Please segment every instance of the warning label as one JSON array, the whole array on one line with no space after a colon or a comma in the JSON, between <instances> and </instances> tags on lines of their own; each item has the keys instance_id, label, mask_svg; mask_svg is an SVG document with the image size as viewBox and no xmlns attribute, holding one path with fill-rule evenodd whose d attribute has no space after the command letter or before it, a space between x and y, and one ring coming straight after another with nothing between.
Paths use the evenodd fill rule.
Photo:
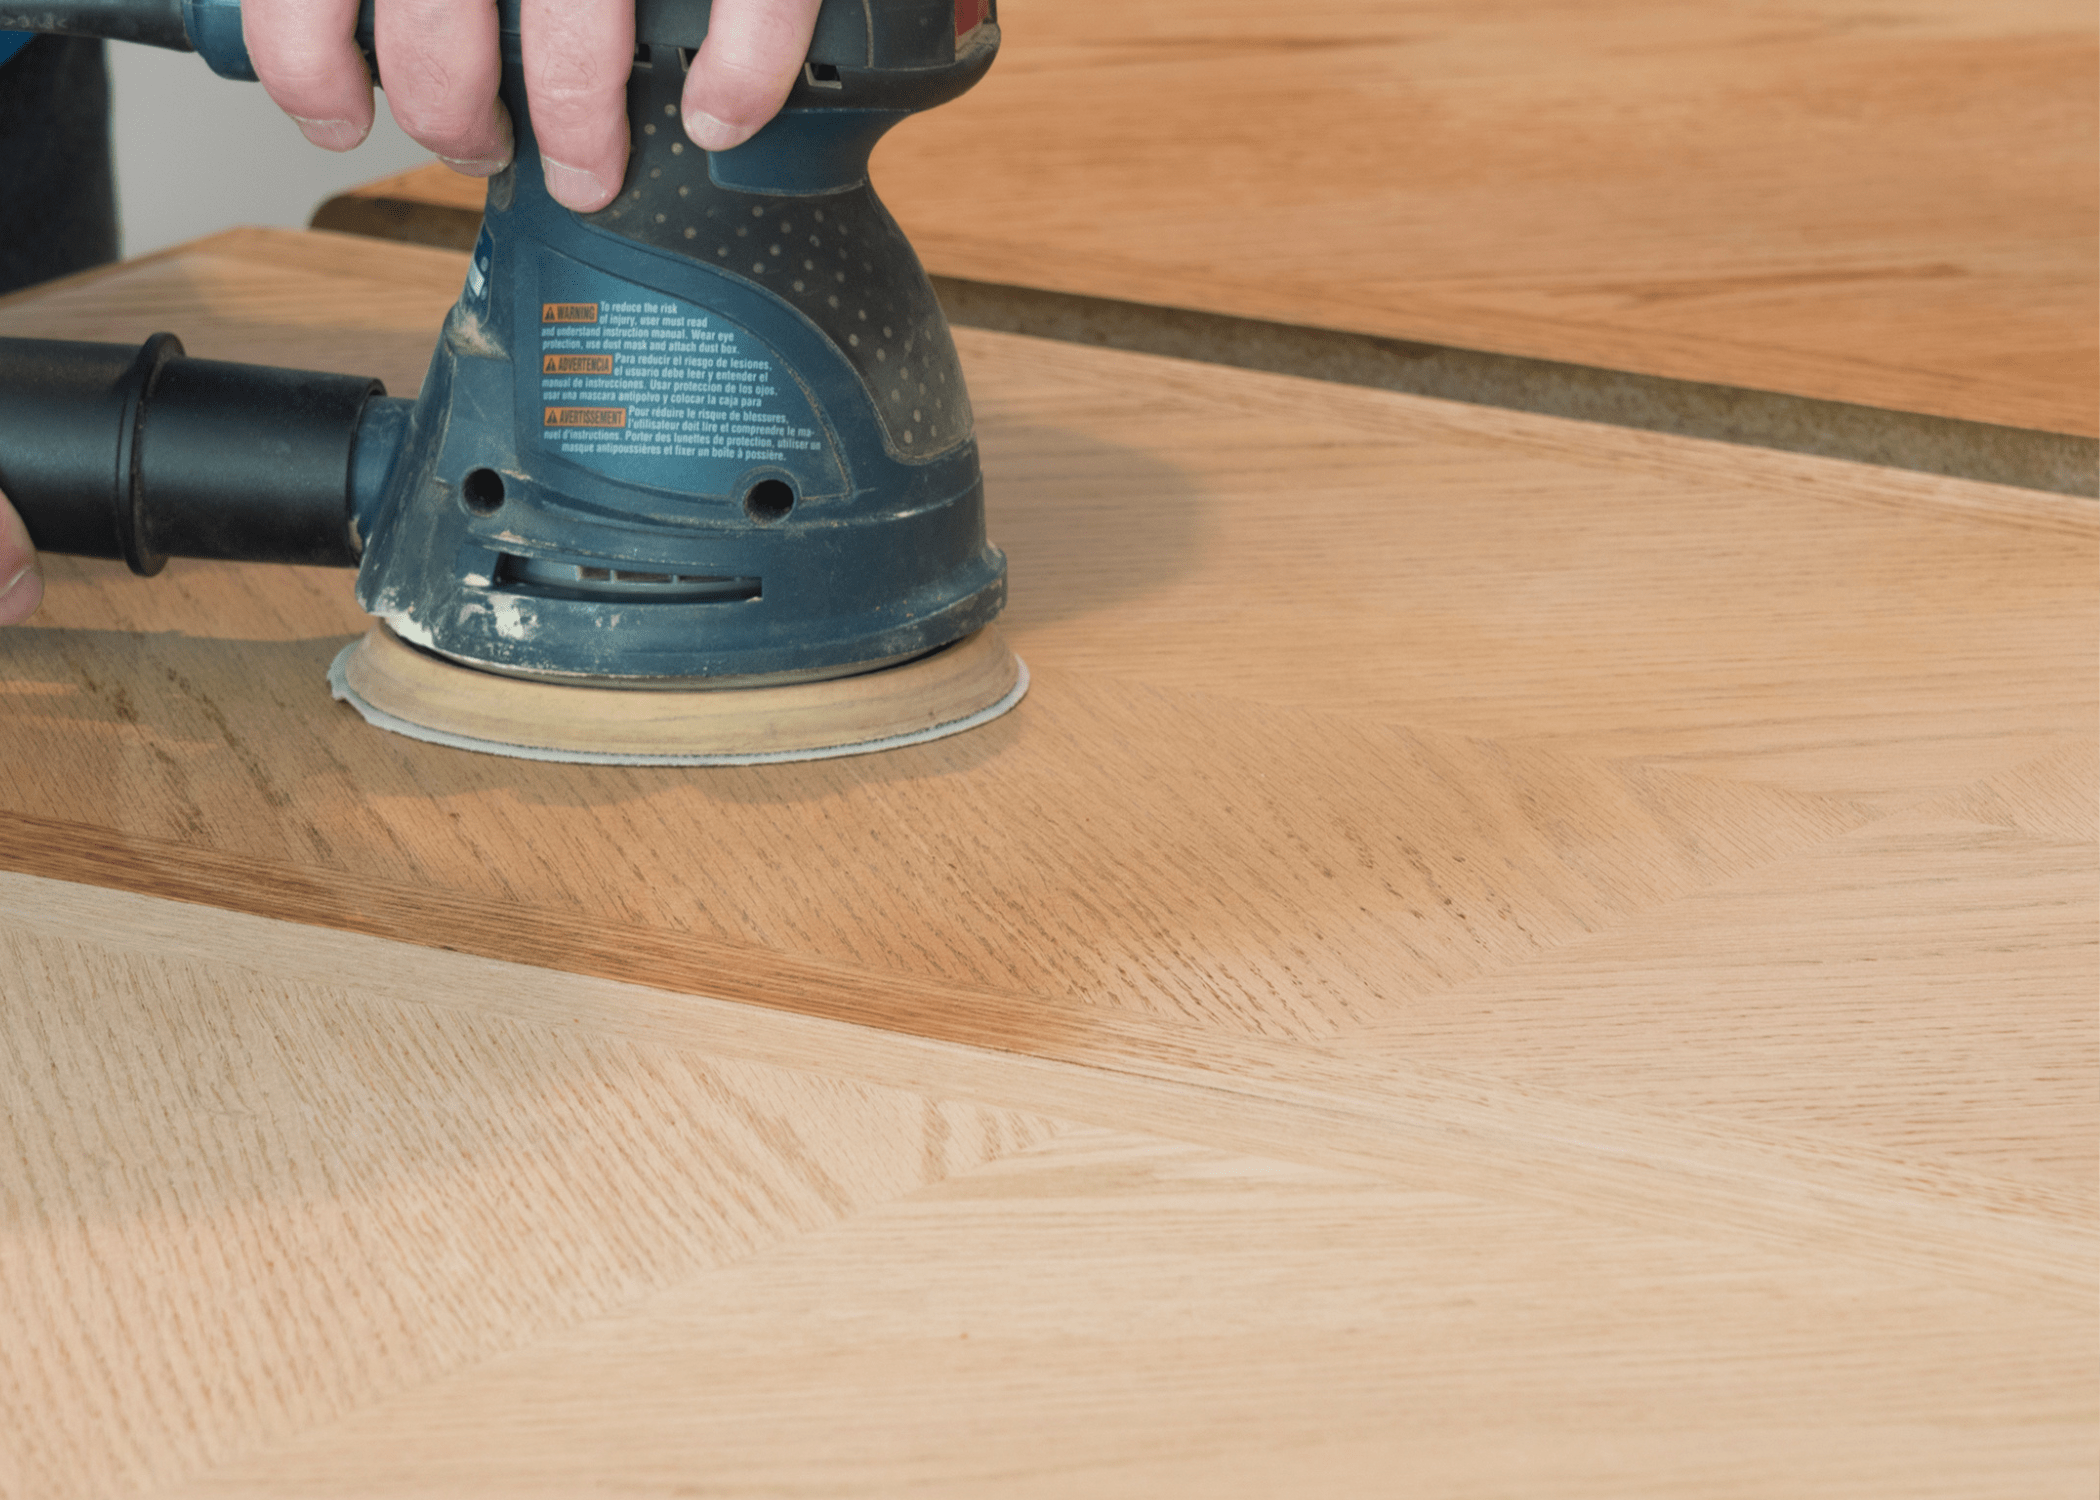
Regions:
<instances>
[{"instance_id":1,"label":"warning label","mask_svg":"<svg viewBox=\"0 0 2100 1500\"><path fill-rule=\"evenodd\" d=\"M804 492L827 490L842 479L807 398L766 346L747 331L717 314L622 281L550 253L543 260L539 338L541 441L563 456L609 476L695 494L726 495L757 466L786 469Z\"/></svg>"},{"instance_id":2,"label":"warning label","mask_svg":"<svg viewBox=\"0 0 2100 1500\"><path fill-rule=\"evenodd\" d=\"M625 428L627 424L627 410L620 407L549 406L545 408L543 425L552 427Z\"/></svg>"}]
</instances>

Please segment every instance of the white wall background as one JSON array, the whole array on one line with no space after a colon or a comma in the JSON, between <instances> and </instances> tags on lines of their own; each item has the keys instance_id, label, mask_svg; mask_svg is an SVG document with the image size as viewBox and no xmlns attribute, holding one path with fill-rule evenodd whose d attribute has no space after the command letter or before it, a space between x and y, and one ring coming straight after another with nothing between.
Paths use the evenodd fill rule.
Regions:
<instances>
[{"instance_id":1,"label":"white wall background","mask_svg":"<svg viewBox=\"0 0 2100 1500\"><path fill-rule=\"evenodd\" d=\"M397 129L380 94L376 97L376 126L364 145L341 155L311 146L258 85L221 80L193 55L114 43L107 47L112 79L114 152L124 255L133 256L239 224L302 227L320 202L346 188L422 164L433 159Z\"/></svg>"}]
</instances>

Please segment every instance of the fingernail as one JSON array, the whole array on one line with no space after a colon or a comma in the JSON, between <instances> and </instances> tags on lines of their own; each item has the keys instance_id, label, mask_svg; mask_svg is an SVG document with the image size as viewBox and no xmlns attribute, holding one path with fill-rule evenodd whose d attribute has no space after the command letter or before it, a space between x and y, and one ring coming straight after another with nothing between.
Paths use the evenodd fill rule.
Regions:
<instances>
[{"instance_id":1,"label":"fingernail","mask_svg":"<svg viewBox=\"0 0 2100 1500\"><path fill-rule=\"evenodd\" d=\"M0 625L13 625L29 618L40 605L43 594L43 581L34 564L23 567L0 591Z\"/></svg>"},{"instance_id":2,"label":"fingernail","mask_svg":"<svg viewBox=\"0 0 2100 1500\"><path fill-rule=\"evenodd\" d=\"M440 156L439 159L452 169L464 175L483 178L492 176L501 171L509 164L509 156L465 159Z\"/></svg>"},{"instance_id":3,"label":"fingernail","mask_svg":"<svg viewBox=\"0 0 2100 1500\"><path fill-rule=\"evenodd\" d=\"M311 144L333 151L347 151L362 143L370 131L370 124L360 126L348 120L334 119L316 119L293 116L294 121Z\"/></svg>"},{"instance_id":4,"label":"fingernail","mask_svg":"<svg viewBox=\"0 0 2100 1500\"><path fill-rule=\"evenodd\" d=\"M514 156L514 133L507 111L499 100L493 103L493 121L501 143L498 151L484 156L471 158L458 158L441 155L439 159L456 171L474 177L488 177L500 172L509 165Z\"/></svg>"},{"instance_id":5,"label":"fingernail","mask_svg":"<svg viewBox=\"0 0 2100 1500\"><path fill-rule=\"evenodd\" d=\"M725 151L742 144L755 133L755 128L733 125L696 108L684 115L684 123L688 135L698 145L710 152Z\"/></svg>"},{"instance_id":6,"label":"fingernail","mask_svg":"<svg viewBox=\"0 0 2100 1500\"><path fill-rule=\"evenodd\" d=\"M612 195L596 174L571 166L543 155L542 159L547 187L550 195L565 206L583 212L595 211L609 201Z\"/></svg>"}]
</instances>

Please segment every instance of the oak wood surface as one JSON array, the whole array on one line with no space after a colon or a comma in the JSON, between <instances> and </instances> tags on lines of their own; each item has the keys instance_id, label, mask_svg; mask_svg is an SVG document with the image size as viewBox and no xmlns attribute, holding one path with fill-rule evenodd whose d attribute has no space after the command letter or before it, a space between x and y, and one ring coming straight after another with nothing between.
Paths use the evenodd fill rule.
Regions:
<instances>
[{"instance_id":1,"label":"oak wood surface","mask_svg":"<svg viewBox=\"0 0 2100 1500\"><path fill-rule=\"evenodd\" d=\"M2100 432L2100 277L2095 258L2100 90L2094 13L2071 0L1766 1L1732 6L1640 0L1578 6L1349 0L1302 13L1248 0L1139 6L1064 0L1006 7L1004 55L981 86L937 114L905 124L878 148L873 177L935 275L1322 327L2064 433ZM435 166L371 185L319 222L414 237L478 216L482 185Z\"/></svg>"},{"instance_id":2,"label":"oak wood surface","mask_svg":"<svg viewBox=\"0 0 2100 1500\"><path fill-rule=\"evenodd\" d=\"M1230 1095L1186 1094L1160 1130L1133 1129L1127 1076L84 887L0 874L0 946L11 991L0 1039L39 1063L35 1110L7 1116L39 1213L0 1266L11 1318L0 1374L19 1493L296 1494L1338 1494L2077 1495L2091 1478L2084 1315L2016 1290L1741 1238L1689 1212L1664 1229L1494 1191L1449 1191L1404 1167L1320 1163L1322 1111L1299 1110L1268 1152L1215 1144L1246 1129ZM957 1103L955 1092L1004 1094L1006 1108Z\"/></svg>"},{"instance_id":3,"label":"oak wood surface","mask_svg":"<svg viewBox=\"0 0 2100 1500\"><path fill-rule=\"evenodd\" d=\"M326 661L363 627L343 573L175 563L159 579L53 558L46 610L0 646L0 1268L0 1490L12 1493L1059 1493L2084 1494L2095 1480L2090 1342L2100 1065L2094 995L2096 516L2087 502L961 330L1013 600L1003 625L1036 685L1007 718L957 739L847 762L699 771L544 766L382 736L326 697ZM369 372L412 390L463 257L334 237L243 232L0 303L4 333L127 339L169 326L197 353Z\"/></svg>"}]
</instances>

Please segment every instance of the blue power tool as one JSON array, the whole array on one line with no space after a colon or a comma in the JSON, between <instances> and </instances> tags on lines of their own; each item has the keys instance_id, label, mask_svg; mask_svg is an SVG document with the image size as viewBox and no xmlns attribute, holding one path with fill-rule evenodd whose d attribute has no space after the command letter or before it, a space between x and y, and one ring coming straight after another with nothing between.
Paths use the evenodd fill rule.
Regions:
<instances>
[{"instance_id":1,"label":"blue power tool","mask_svg":"<svg viewBox=\"0 0 2100 1500\"><path fill-rule=\"evenodd\" d=\"M42 549L124 558L146 575L174 556L357 565L357 598L399 649L509 679L593 688L768 689L858 676L923 659L983 631L1004 605L1006 560L985 538L983 484L965 383L944 316L912 248L867 182L870 149L900 119L955 98L985 74L1000 43L990 0L826 0L801 77L780 116L740 148L709 154L686 140L678 113L684 73L708 29L711 0L639 0L628 102L633 146L620 196L599 213L575 214L546 195L523 85L516 0L500 0L504 99L516 128L516 162L490 182L480 239L416 400L391 400L373 381L189 359L169 334L132 347L0 339L0 481ZM34 11L0 0L0 28L126 39L198 51L221 76L253 79L236 0L52 0ZM927 729L973 723L1026 686L1009 673L1000 695ZM358 37L370 55L370 0Z\"/></svg>"}]
</instances>

